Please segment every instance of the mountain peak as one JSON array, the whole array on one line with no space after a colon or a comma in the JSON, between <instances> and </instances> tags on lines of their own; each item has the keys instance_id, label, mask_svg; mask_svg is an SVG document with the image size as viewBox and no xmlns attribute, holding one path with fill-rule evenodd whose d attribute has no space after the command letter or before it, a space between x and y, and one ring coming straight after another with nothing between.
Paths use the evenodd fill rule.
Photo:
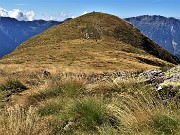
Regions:
<instances>
[{"instance_id":1,"label":"mountain peak","mask_svg":"<svg viewBox=\"0 0 180 135\"><path fill-rule=\"evenodd\" d=\"M88 69L94 69L98 70L103 69L108 69L112 70L132 68L130 69L134 70L139 69L143 69L154 66L162 66L167 64L165 61L176 64L180 61L173 55L155 43L150 39L141 33L137 28L116 16L108 14L97 12L93 12L81 16L71 20L59 25L57 25L21 44L13 53L5 57L4 56L4 60L16 61L20 61L23 63L34 62L45 63L43 64L52 63L56 63L57 65L61 65L61 67L68 67Z\"/></svg>"}]
</instances>

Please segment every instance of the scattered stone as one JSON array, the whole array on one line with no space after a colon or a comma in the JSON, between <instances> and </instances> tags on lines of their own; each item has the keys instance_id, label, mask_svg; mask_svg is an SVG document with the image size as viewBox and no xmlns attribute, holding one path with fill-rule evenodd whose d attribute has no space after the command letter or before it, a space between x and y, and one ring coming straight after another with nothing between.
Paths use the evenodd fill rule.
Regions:
<instances>
[{"instance_id":1,"label":"scattered stone","mask_svg":"<svg viewBox=\"0 0 180 135\"><path fill-rule=\"evenodd\" d=\"M139 75L139 80L141 80L141 82L145 82L146 84L150 84L156 88L159 96L162 100L166 100L176 98L176 99L180 99L180 70L177 71L177 67L175 67L166 72L164 72L160 70L148 70L144 72ZM179 68L178 69L180 68L178 65Z\"/></svg>"},{"instance_id":2,"label":"scattered stone","mask_svg":"<svg viewBox=\"0 0 180 135\"><path fill-rule=\"evenodd\" d=\"M168 99L173 98L177 97L175 98L180 98L180 74L174 74L174 75L168 78L166 78L164 82L160 84L159 85L158 89L157 90L159 94L162 99Z\"/></svg>"},{"instance_id":3,"label":"scattered stone","mask_svg":"<svg viewBox=\"0 0 180 135\"><path fill-rule=\"evenodd\" d=\"M180 90L180 89L174 85L175 86L171 85L167 85L169 86L162 86L164 87L160 86L158 87L157 91L161 99L164 100L175 98L177 95L178 92L179 94Z\"/></svg>"},{"instance_id":4,"label":"scattered stone","mask_svg":"<svg viewBox=\"0 0 180 135\"><path fill-rule=\"evenodd\" d=\"M43 77L46 78L47 78L51 75L49 71L45 70L44 70L42 74Z\"/></svg>"},{"instance_id":5,"label":"scattered stone","mask_svg":"<svg viewBox=\"0 0 180 135\"><path fill-rule=\"evenodd\" d=\"M165 79L165 73L161 70L148 70L144 72L139 75L139 79L142 83L142 81L148 84L152 84L154 87L158 88L160 83L163 83Z\"/></svg>"},{"instance_id":6,"label":"scattered stone","mask_svg":"<svg viewBox=\"0 0 180 135\"><path fill-rule=\"evenodd\" d=\"M65 124L64 131L66 131L70 130L73 126L74 122L70 122L72 121L68 122L68 124L66 126Z\"/></svg>"}]
</instances>

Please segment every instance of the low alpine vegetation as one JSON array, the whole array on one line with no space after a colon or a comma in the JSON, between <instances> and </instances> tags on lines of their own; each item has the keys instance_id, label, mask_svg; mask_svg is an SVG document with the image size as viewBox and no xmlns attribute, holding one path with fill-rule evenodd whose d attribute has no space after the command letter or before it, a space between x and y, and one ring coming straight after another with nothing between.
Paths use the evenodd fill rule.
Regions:
<instances>
[{"instance_id":1,"label":"low alpine vegetation","mask_svg":"<svg viewBox=\"0 0 180 135\"><path fill-rule=\"evenodd\" d=\"M0 108L4 106L6 100L7 101L8 101L11 95L16 94L23 91L28 89L27 87L18 80L9 80L7 81L3 84L0 85Z\"/></svg>"},{"instance_id":2,"label":"low alpine vegetation","mask_svg":"<svg viewBox=\"0 0 180 135\"><path fill-rule=\"evenodd\" d=\"M28 88L19 81L17 80L9 80L4 84L0 85L0 90L3 91L8 91L12 93L17 93L27 89Z\"/></svg>"},{"instance_id":3,"label":"low alpine vegetation","mask_svg":"<svg viewBox=\"0 0 180 135\"><path fill-rule=\"evenodd\" d=\"M8 120L6 121L1 121L3 129L3 133L26 134L46 134L48 135L53 134L57 135L61 134L65 135L74 134L85 134L83 135L96 134L104 135L115 134L129 135L133 134L144 135L144 134L151 135L157 135L161 134L166 135L176 135L180 134L180 119L179 117L180 113L178 103L178 99L165 101L160 98L156 89L149 84L141 82L139 82L137 78L130 77L125 79L108 80L100 83L85 83L81 81L68 79L63 81L57 78L48 78L46 87L33 95L30 95L28 99L28 105L24 107L11 107L3 109L1 117ZM12 83L3 84L2 91L10 90L7 88L15 89L20 87L22 85L16 85L12 88ZM25 122L29 122L30 127L28 130L28 123Z\"/></svg>"}]
</instances>

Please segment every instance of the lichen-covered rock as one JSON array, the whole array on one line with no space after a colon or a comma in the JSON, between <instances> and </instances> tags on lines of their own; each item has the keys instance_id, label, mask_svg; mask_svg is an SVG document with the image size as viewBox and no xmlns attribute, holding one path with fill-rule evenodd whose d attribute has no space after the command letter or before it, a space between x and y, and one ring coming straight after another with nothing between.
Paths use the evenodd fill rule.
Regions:
<instances>
[{"instance_id":1,"label":"lichen-covered rock","mask_svg":"<svg viewBox=\"0 0 180 135\"><path fill-rule=\"evenodd\" d=\"M174 98L179 99L180 97L179 98L180 94L179 96L180 92L180 87L175 85L166 85L162 86L160 85L157 90L158 93L161 99L165 100Z\"/></svg>"},{"instance_id":2,"label":"lichen-covered rock","mask_svg":"<svg viewBox=\"0 0 180 135\"><path fill-rule=\"evenodd\" d=\"M171 69L166 72L164 72L160 70L148 70L144 72L139 75L139 80L140 78L141 82L143 81L148 84L150 84L156 88L158 93L159 97L164 100L175 98L179 100L180 98L180 66L178 66Z\"/></svg>"},{"instance_id":3,"label":"lichen-covered rock","mask_svg":"<svg viewBox=\"0 0 180 135\"><path fill-rule=\"evenodd\" d=\"M180 74L173 74L171 77L167 78L166 78L164 82L159 84L159 86L157 90L162 99L168 99L176 97L176 98L180 98Z\"/></svg>"},{"instance_id":4,"label":"lichen-covered rock","mask_svg":"<svg viewBox=\"0 0 180 135\"><path fill-rule=\"evenodd\" d=\"M151 84L156 87L158 87L160 83L163 83L165 79L165 73L161 70L148 70L144 72L139 75L139 79L142 83L143 80L145 83Z\"/></svg>"},{"instance_id":5,"label":"lichen-covered rock","mask_svg":"<svg viewBox=\"0 0 180 135\"><path fill-rule=\"evenodd\" d=\"M169 78L175 75L176 74L180 74L180 66L175 66L177 67L174 67L169 70L165 73L166 78Z\"/></svg>"}]
</instances>

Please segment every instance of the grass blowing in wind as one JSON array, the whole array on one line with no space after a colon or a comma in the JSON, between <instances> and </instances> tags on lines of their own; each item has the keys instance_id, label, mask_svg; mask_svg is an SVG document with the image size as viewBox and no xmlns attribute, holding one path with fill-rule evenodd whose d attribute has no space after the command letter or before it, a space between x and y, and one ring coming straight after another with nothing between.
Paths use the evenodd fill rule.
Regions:
<instances>
[{"instance_id":1,"label":"grass blowing in wind","mask_svg":"<svg viewBox=\"0 0 180 135\"><path fill-rule=\"evenodd\" d=\"M41 89L41 93L36 93L33 97L37 97L37 95L42 94L44 96L38 96L38 100L36 100L36 104L32 103L33 106L30 104L24 108L17 105L13 107L8 107L3 109L2 114L3 121L1 121L4 133L23 134L37 134L44 130L43 134L125 134L163 134L168 135L173 134L178 135L180 132L179 106L174 106L173 102L170 101L166 103L158 98L156 91L150 86L139 82L133 78L131 78L114 83L105 81L100 85L90 89L89 84L83 83L80 81L73 81L71 80L63 82L57 78L53 78L53 82L49 86L52 91L47 92L47 88ZM26 124L28 127L28 121L30 121L31 127L26 130ZM96 89L101 89L101 91L96 93ZM30 95L29 100L33 99ZM93 95L91 91L95 91ZM18 122L20 126L16 126ZM51 92L56 93L57 94L52 94Z\"/></svg>"}]
</instances>

